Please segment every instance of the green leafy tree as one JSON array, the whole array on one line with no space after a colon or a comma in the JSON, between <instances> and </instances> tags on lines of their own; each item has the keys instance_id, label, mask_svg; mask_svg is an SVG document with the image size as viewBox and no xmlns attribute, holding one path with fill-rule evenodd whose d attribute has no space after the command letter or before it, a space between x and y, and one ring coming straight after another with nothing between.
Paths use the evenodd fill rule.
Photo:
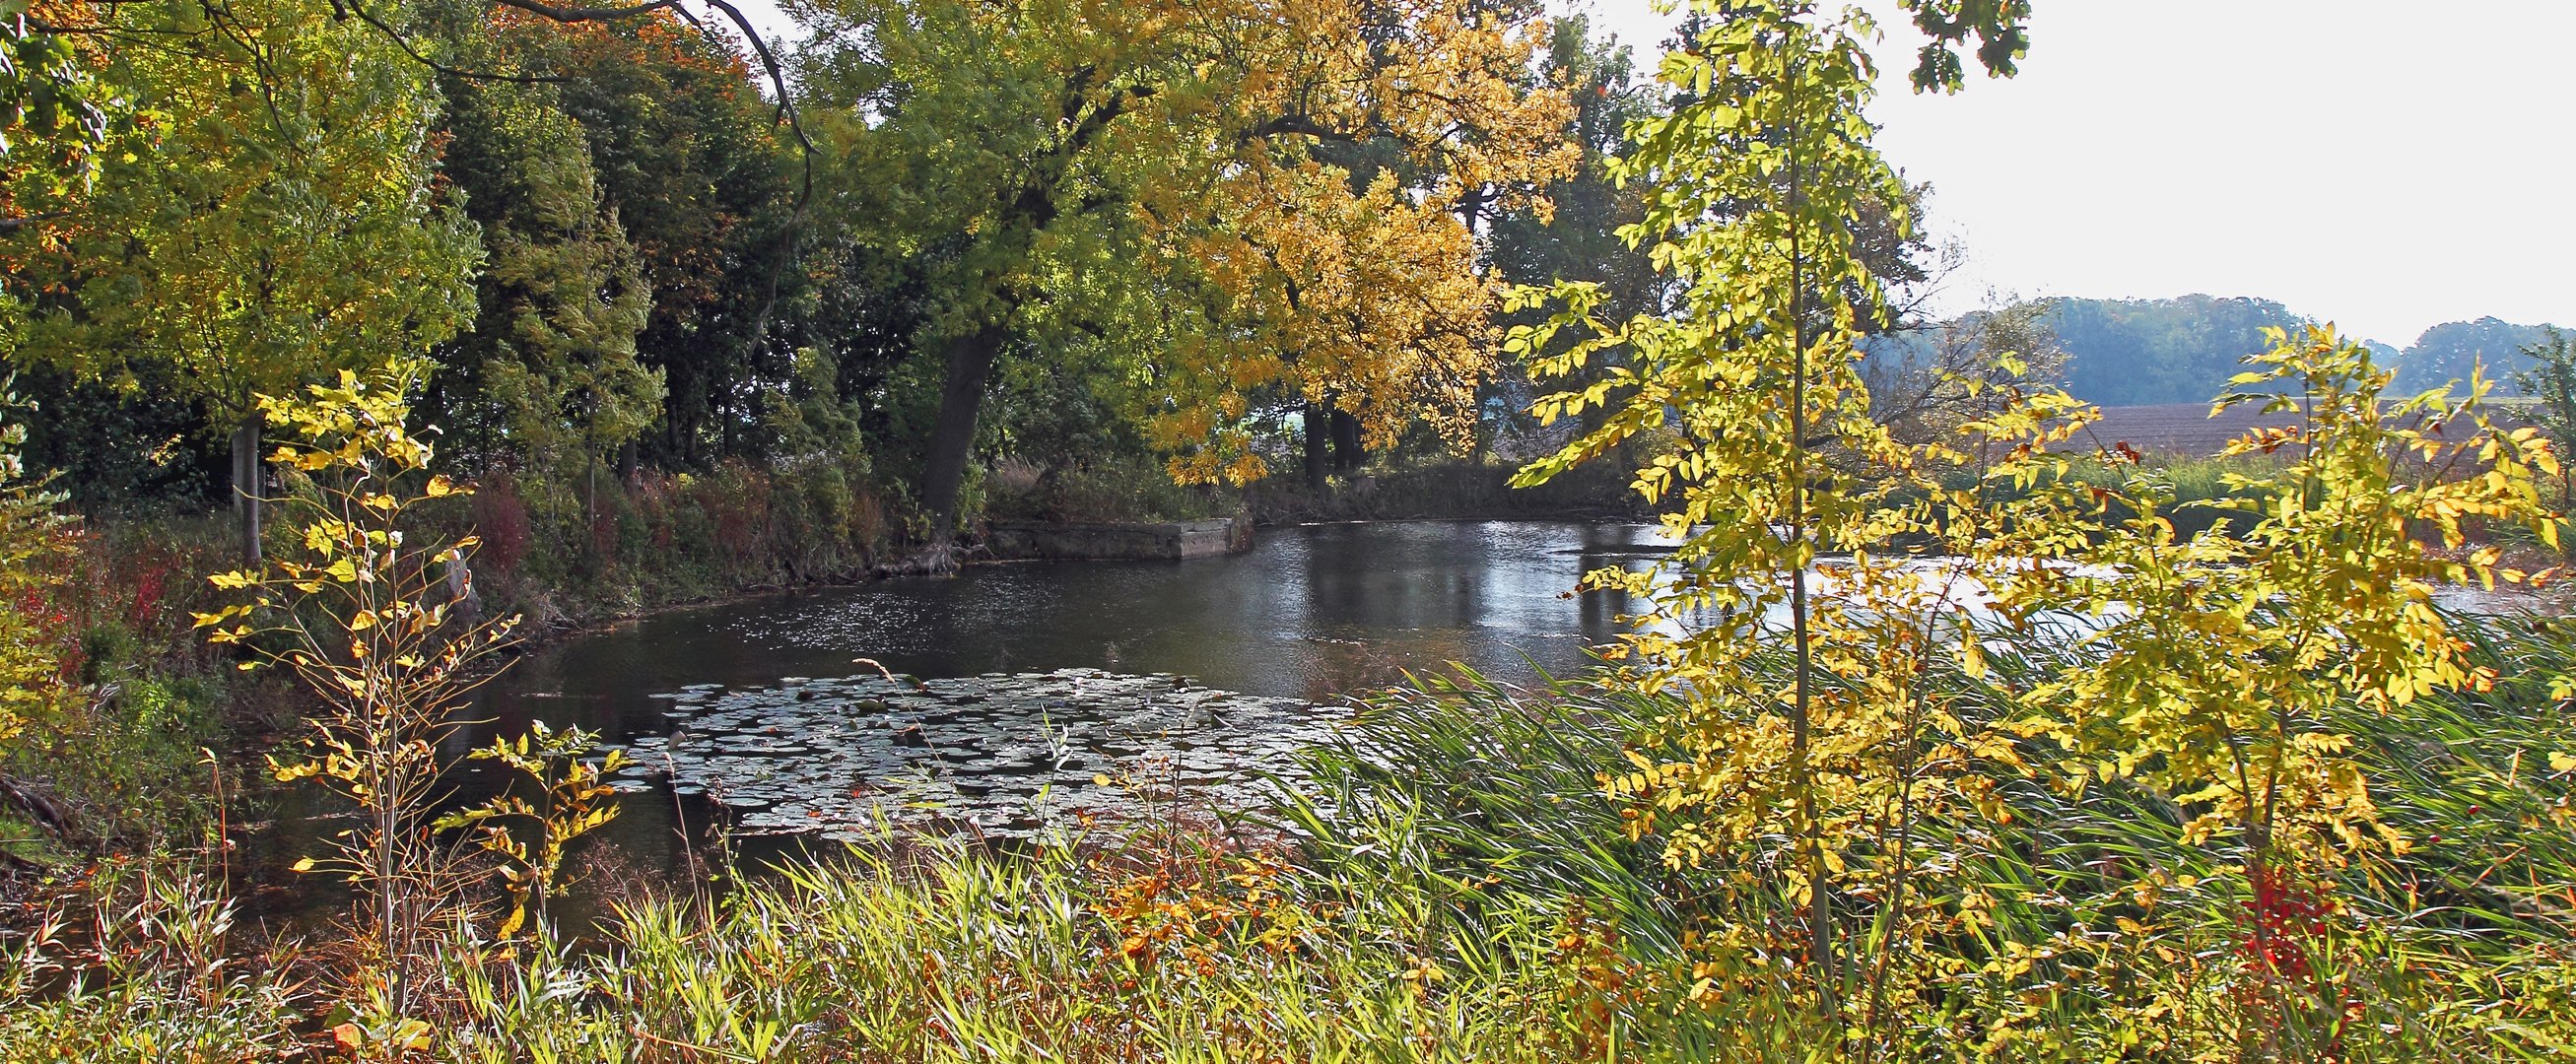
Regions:
<instances>
[{"instance_id":1,"label":"green leafy tree","mask_svg":"<svg viewBox=\"0 0 2576 1064\"><path fill-rule=\"evenodd\" d=\"M2533 398L2532 420L2545 433L2560 454L2576 453L2576 346L2567 334L2552 326L2544 330L2544 339L2521 350L2533 367L2516 375L2516 382L2522 391ZM2562 468L2560 502L2562 509L2576 501L2576 471Z\"/></svg>"},{"instance_id":2,"label":"green leafy tree","mask_svg":"<svg viewBox=\"0 0 2576 1064\"><path fill-rule=\"evenodd\" d=\"M514 68L558 76L557 103L587 142L601 201L630 245L651 305L644 326L634 337L637 362L660 381L661 407L621 458L687 468L761 454L765 397L795 384L794 350L776 328L809 287L786 116L762 95L738 37L667 10L569 24L509 9L492 15L502 54ZM642 382L620 372L601 395L635 397ZM624 440L613 416L598 438Z\"/></svg>"},{"instance_id":3,"label":"green leafy tree","mask_svg":"<svg viewBox=\"0 0 2576 1064\"><path fill-rule=\"evenodd\" d=\"M1478 276L1460 204L1467 194L1515 185L1524 169L1555 164L1542 138L1557 124L1547 94L1528 92L1526 17L1450 2L1397 11L1349 2L991 6L867 0L811 8L820 43L806 56L816 112L839 112L833 136L849 169L832 180L865 215L883 220L874 240L907 256L928 293L921 350L937 391L916 481L939 544L951 536L987 393L1007 356L1108 352L1137 386L1138 416L1184 480L1249 479L1267 471L1247 445L1255 400L1287 391L1335 402L1383 442L1428 411L1454 430L1491 355L1492 282ZM1344 158L1361 146L1402 157L1406 170ZM1321 44L1366 39L1367 49Z\"/></svg>"},{"instance_id":4,"label":"green leafy tree","mask_svg":"<svg viewBox=\"0 0 2576 1064\"><path fill-rule=\"evenodd\" d=\"M1545 212L1533 204L1505 211L1490 224L1485 254L1492 268L1508 283L1543 286L1563 281L1592 281L1602 286L1603 300L1598 313L1617 319L1662 310L1671 288L1643 248L1621 239L1620 231L1643 220L1646 208L1645 186L1620 182L1611 173L1611 162L1625 146L1627 128L1654 115L1657 101L1652 81L1638 82L1630 49L1590 37L1588 21L1579 16L1558 20L1553 29L1546 69L1551 80L1568 85L1572 110L1565 136L1584 153L1575 172L1545 188ZM1534 436L1535 425L1521 415L1534 397L1526 374L1502 374L1487 387L1496 436ZM1505 318L1507 326L1536 324L1544 315L1533 309Z\"/></svg>"},{"instance_id":5,"label":"green leafy tree","mask_svg":"<svg viewBox=\"0 0 2576 1064\"><path fill-rule=\"evenodd\" d=\"M135 95L139 146L108 158L75 215L44 231L48 253L33 257L19 280L24 290L45 293L13 358L54 365L126 388L164 379L234 432L234 486L245 561L259 557L260 423L255 396L444 339L466 321L477 249L468 223L432 202L434 98L426 71L376 31L308 0L254 0L205 15L196 8L120 4L100 11L133 46L117 49L108 76Z\"/></svg>"},{"instance_id":6,"label":"green leafy tree","mask_svg":"<svg viewBox=\"0 0 2576 1064\"><path fill-rule=\"evenodd\" d=\"M556 85L449 77L444 84L451 133L444 170L464 195L465 212L480 226L488 264L477 277L478 312L472 328L438 350L441 369L430 390L451 445L486 464L516 463L549 489L582 477L584 508L595 507L598 469L620 448L639 437L663 416L663 372L643 365L637 344L654 304L638 255L604 199L583 130L561 108Z\"/></svg>"},{"instance_id":7,"label":"green leafy tree","mask_svg":"<svg viewBox=\"0 0 2576 1064\"><path fill-rule=\"evenodd\" d=\"M29 0L0 1L0 233L41 225L63 216L94 173L99 150L109 138L111 119L127 117L115 84L98 77L99 47L64 29L63 23L86 22L96 12L88 3L63 4L38 14ZM18 309L0 299L0 316ZM0 325L14 325L14 317L0 317Z\"/></svg>"}]
</instances>

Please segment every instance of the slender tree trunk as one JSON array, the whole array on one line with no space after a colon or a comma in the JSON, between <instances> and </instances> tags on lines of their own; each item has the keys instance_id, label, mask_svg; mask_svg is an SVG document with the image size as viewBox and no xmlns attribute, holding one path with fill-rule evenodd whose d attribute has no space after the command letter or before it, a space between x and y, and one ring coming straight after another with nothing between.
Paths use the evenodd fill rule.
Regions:
<instances>
[{"instance_id":1,"label":"slender tree trunk","mask_svg":"<svg viewBox=\"0 0 2576 1064\"><path fill-rule=\"evenodd\" d=\"M241 561L244 568L257 568L262 562L261 533L262 482L263 464L260 456L262 425L262 416L255 412L246 417L237 427L232 437L232 472L234 492L233 504L240 538Z\"/></svg>"},{"instance_id":2,"label":"slender tree trunk","mask_svg":"<svg viewBox=\"0 0 2576 1064\"><path fill-rule=\"evenodd\" d=\"M405 884L401 877L406 870L397 852L398 840L396 833L402 826L390 793L378 800L375 892L390 984L390 996L397 1011L407 1011L409 1006L408 956L411 940L400 910Z\"/></svg>"},{"instance_id":3,"label":"slender tree trunk","mask_svg":"<svg viewBox=\"0 0 2576 1064\"><path fill-rule=\"evenodd\" d=\"M1303 452L1305 481L1310 492L1320 495L1326 490L1328 469L1328 446L1330 433L1328 412L1321 403L1309 402L1303 412Z\"/></svg>"},{"instance_id":4,"label":"slender tree trunk","mask_svg":"<svg viewBox=\"0 0 2576 1064\"><path fill-rule=\"evenodd\" d=\"M981 401L1007 333L999 325L989 325L950 341L939 410L932 429L921 487L921 501L932 517L932 546L943 547L954 541L959 493L975 436Z\"/></svg>"},{"instance_id":5,"label":"slender tree trunk","mask_svg":"<svg viewBox=\"0 0 2576 1064\"><path fill-rule=\"evenodd\" d=\"M1792 715L1791 777L1796 793L1801 836L1807 850L1812 957L1823 1007L1830 1013L1836 1009L1838 968L1833 931L1833 913L1811 761L1811 717L1813 664L1808 571L1809 557L1795 560L1790 577L1795 670ZM1799 137L1795 65L1786 79L1792 90L1783 104L1788 113L1787 142L1790 150L1786 185L1792 209L1787 247L1792 261L1790 320L1793 354L1791 385L1790 444L1792 486L1791 543L1804 544L1811 534L1807 484L1808 420L1804 406L1809 372L1803 244L1803 188L1795 154Z\"/></svg>"},{"instance_id":6,"label":"slender tree trunk","mask_svg":"<svg viewBox=\"0 0 2576 1064\"><path fill-rule=\"evenodd\" d=\"M1331 435L1333 447L1333 465L1336 472L1347 474L1358 470L1365 461L1365 453L1362 445L1360 421L1354 415L1335 408L1331 413Z\"/></svg>"}]
</instances>

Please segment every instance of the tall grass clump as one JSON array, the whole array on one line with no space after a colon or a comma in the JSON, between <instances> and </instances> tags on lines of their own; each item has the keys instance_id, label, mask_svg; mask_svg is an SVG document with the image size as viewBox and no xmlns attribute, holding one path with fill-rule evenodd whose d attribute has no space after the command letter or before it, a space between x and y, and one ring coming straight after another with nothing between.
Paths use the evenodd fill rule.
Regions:
<instances>
[{"instance_id":1,"label":"tall grass clump","mask_svg":"<svg viewBox=\"0 0 2576 1064\"><path fill-rule=\"evenodd\" d=\"M304 1047L306 989L285 972L289 958L261 954L240 940L238 907L212 878L177 868L109 863L92 870L76 891L17 927L0 948L0 1059L11 1061L90 1061L119 1064L290 1059Z\"/></svg>"},{"instance_id":2,"label":"tall grass clump","mask_svg":"<svg viewBox=\"0 0 2576 1064\"><path fill-rule=\"evenodd\" d=\"M1584 992L1579 962L1600 941L1536 911L1492 917L1477 930L1416 926L1410 917L1439 911L1424 898L1346 896L1262 851L1168 836L1146 846L1061 846L1013 860L950 844L872 846L751 880L719 907L683 899L633 905L617 913L611 944L579 960L545 953L504 965L468 964L456 970L463 1008L441 1036L440 1054L455 1059L978 1061L1548 1061L1587 1055L1563 1020Z\"/></svg>"},{"instance_id":3,"label":"tall grass clump","mask_svg":"<svg viewBox=\"0 0 2576 1064\"><path fill-rule=\"evenodd\" d=\"M1939 933L1901 938L1863 931L1865 1045L1812 1007L1794 959L1800 896L1789 889L1764 897L1729 887L1726 869L1675 859L1658 835L1613 835L1629 814L1598 782L1631 772L1679 701L1598 683L1548 680L1523 691L1467 675L1373 698L1342 745L1313 754L1317 791L1288 808L1304 874L1356 897L1409 897L1438 907L1418 922L1479 928L1489 912L1579 914L1615 929L1619 1021L1634 1059L1805 1060L1879 1058L1899 1060L2548 1059L2576 1037L2568 993L2576 884L2570 720L2549 688L2576 660L2576 644L2560 621L2461 617L2454 622L2503 679L2491 689L2417 699L2398 712L2342 715L2387 823L2415 842L2407 851L2324 870L2270 894L2244 878L2245 847L2190 832L2197 808L2134 782L2110 779L2078 791L2047 785L2084 759L2047 740L2014 740L2019 768L1992 778L1993 807L1921 823L1917 890L1931 897ZM2083 663L2069 648L1997 643L1980 674L1951 668L1933 679L1974 722L2009 720L2026 690ZM1843 903L1866 914L1880 899L1855 891ZM1784 672L1794 664L1774 649L1763 666Z\"/></svg>"}]
</instances>

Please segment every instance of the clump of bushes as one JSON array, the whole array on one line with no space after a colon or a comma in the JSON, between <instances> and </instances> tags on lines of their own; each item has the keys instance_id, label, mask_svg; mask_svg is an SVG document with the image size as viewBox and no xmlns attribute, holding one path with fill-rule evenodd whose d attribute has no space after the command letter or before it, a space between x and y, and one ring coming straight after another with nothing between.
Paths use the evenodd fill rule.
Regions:
<instances>
[{"instance_id":1,"label":"clump of bushes","mask_svg":"<svg viewBox=\"0 0 2576 1064\"><path fill-rule=\"evenodd\" d=\"M1601 463L1534 487L1516 488L1510 484L1517 467L1504 462L1467 458L1441 458L1418 461L1378 463L1350 476L1335 478L1321 494L1309 490L1293 476L1281 475L1256 483L1247 492L1247 502L1263 522L1464 518L1500 519L1622 516L1651 517L1654 510L1629 486L1630 474Z\"/></svg>"},{"instance_id":2,"label":"clump of bushes","mask_svg":"<svg viewBox=\"0 0 2576 1064\"><path fill-rule=\"evenodd\" d=\"M981 479L982 516L991 520L1097 523L1181 521L1234 515L1242 505L1237 492L1215 486L1177 484L1163 465L1146 454L1107 452L1044 465L1023 459L1006 459L995 464Z\"/></svg>"},{"instance_id":3,"label":"clump of bushes","mask_svg":"<svg viewBox=\"0 0 2576 1064\"><path fill-rule=\"evenodd\" d=\"M448 519L452 533L471 532L483 541L477 564L493 609L524 613L542 625L561 625L747 589L859 578L899 550L905 537L895 504L865 462L816 459L766 466L731 461L703 474L640 471L624 484L606 477L595 500L564 494L502 469L482 477L470 505Z\"/></svg>"}]
</instances>

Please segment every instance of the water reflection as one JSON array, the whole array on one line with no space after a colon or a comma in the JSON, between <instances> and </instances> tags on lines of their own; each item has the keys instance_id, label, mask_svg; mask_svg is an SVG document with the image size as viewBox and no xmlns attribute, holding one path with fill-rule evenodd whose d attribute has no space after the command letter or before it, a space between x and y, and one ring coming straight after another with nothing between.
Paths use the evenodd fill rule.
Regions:
<instances>
[{"instance_id":1,"label":"water reflection","mask_svg":"<svg viewBox=\"0 0 2576 1064\"><path fill-rule=\"evenodd\" d=\"M1643 563L1666 549L1653 526L1624 524L1419 522L1271 528L1245 555L1180 562L1036 562L974 567L954 578L897 580L672 611L560 643L520 661L485 693L475 714L491 722L455 738L456 754L494 734L518 734L533 720L593 728L617 744L669 733L666 694L696 685L769 688L789 677L843 678L868 670L851 659L871 657L894 671L932 679L1077 668L1186 675L1207 686L1259 696L1320 700L1458 662L1504 680L1527 680L1534 667L1570 673L1586 666L1586 648L1615 640L1627 602L1571 593L1584 572L1607 565ZM679 829L704 825L714 811L701 800L671 798L633 795L609 833L630 859L657 870L680 870ZM498 784L479 762L459 770L467 794Z\"/></svg>"},{"instance_id":2,"label":"water reflection","mask_svg":"<svg viewBox=\"0 0 2576 1064\"><path fill-rule=\"evenodd\" d=\"M795 673L840 675L852 656L871 656L897 671L933 678L1076 667L1187 674L1213 686L1259 695L1317 698L1391 681L1407 669L1435 668L1453 660L1516 679L1529 675L1523 654L1550 670L1580 669L1584 647L1613 638L1620 605L1581 601L1569 595L1582 572L1654 545L1656 532L1647 526L1564 523L1421 523L1270 528L1247 555L1179 563L1040 562L972 568L954 579L895 581L854 589L717 608L644 622L613 653L656 659L634 662L668 688L686 682L750 682ZM686 679L675 673L675 657L696 658ZM741 654L750 673L719 660ZM567 648L566 660L589 648Z\"/></svg>"}]
</instances>

